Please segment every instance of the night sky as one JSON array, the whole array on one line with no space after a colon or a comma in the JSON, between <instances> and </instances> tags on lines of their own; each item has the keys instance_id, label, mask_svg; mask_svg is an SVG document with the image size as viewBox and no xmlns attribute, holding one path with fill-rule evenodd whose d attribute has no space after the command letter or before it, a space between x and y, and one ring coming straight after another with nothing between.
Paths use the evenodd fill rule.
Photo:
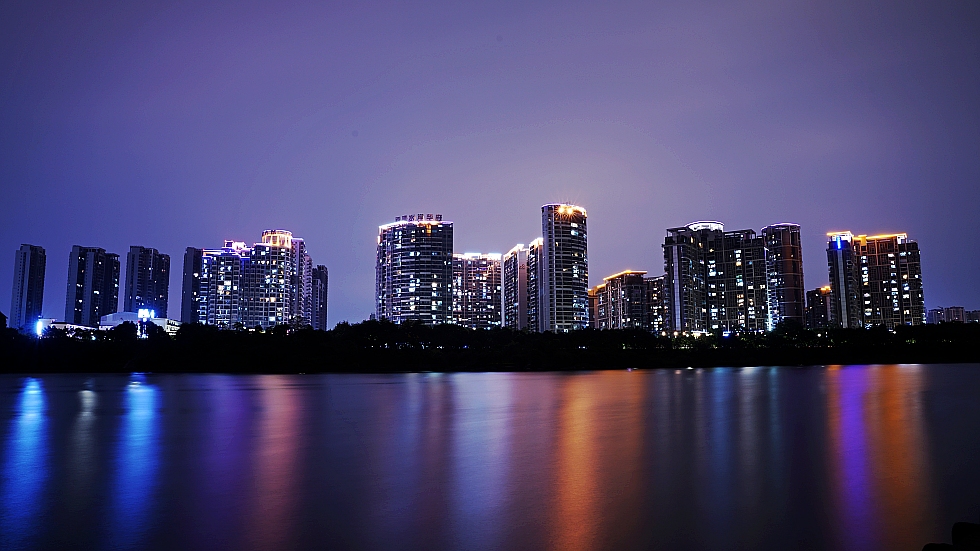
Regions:
<instances>
[{"instance_id":1,"label":"night sky","mask_svg":"<svg viewBox=\"0 0 980 551\"><path fill-rule=\"evenodd\" d=\"M214 248L227 238L255 243L265 228L284 228L307 240L314 262L330 268L330 322L359 321L373 312L376 227L406 213L441 213L455 224L456 251L502 252L540 236L540 205L565 200L588 208L591 283L627 267L662 274L664 229L703 219L720 219L732 230L792 221L802 225L806 287L827 284L825 232L849 229L856 233L906 232L920 243L926 307L957 305L980 309L980 247L976 228L980 199L980 6L976 1L664 2L332 2L57 2L5 0L0 9L0 310L8 312L14 251L21 243L41 244L48 252L44 316L63 318L70 246L100 246L124 256L130 245L151 246L171 255L170 317L179 317L182 253L186 246Z\"/></svg>"}]
</instances>

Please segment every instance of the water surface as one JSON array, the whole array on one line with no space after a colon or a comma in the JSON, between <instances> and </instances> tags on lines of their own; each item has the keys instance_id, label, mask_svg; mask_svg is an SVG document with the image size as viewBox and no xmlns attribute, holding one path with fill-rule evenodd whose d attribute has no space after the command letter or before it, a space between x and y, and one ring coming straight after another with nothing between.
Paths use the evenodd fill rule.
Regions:
<instances>
[{"instance_id":1,"label":"water surface","mask_svg":"<svg viewBox=\"0 0 980 551\"><path fill-rule=\"evenodd\" d=\"M246 376L242 375L0 376L0 549L561 549L767 549L918 550L928 541L946 541L953 521L979 519L980 500L980 365L906 365L541 373Z\"/></svg>"}]
</instances>

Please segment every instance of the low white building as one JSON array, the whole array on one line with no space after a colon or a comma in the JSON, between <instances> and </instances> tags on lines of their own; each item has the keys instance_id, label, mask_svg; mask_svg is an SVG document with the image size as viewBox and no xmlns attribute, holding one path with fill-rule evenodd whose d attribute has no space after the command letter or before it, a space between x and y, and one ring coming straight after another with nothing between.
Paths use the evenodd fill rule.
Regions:
<instances>
[{"instance_id":1,"label":"low white building","mask_svg":"<svg viewBox=\"0 0 980 551\"><path fill-rule=\"evenodd\" d=\"M109 330L125 322L130 322L140 327L140 323L151 323L160 327L170 336L174 336L182 323L173 319L155 317L155 312L148 310L142 310L139 312L120 312L102 316L100 323L99 329L104 330Z\"/></svg>"}]
</instances>

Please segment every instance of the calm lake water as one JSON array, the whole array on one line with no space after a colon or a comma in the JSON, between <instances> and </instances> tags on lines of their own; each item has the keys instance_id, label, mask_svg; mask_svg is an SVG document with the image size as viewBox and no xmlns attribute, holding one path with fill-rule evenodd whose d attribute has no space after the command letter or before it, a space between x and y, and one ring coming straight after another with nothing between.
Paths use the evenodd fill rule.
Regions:
<instances>
[{"instance_id":1,"label":"calm lake water","mask_svg":"<svg viewBox=\"0 0 980 551\"><path fill-rule=\"evenodd\" d=\"M927 541L948 541L952 522L980 517L980 365L904 365L791 368L755 368L524 374L295 375L291 376L178 375L0 377L0 548L5 549L609 549L762 549L919 550Z\"/></svg>"}]
</instances>

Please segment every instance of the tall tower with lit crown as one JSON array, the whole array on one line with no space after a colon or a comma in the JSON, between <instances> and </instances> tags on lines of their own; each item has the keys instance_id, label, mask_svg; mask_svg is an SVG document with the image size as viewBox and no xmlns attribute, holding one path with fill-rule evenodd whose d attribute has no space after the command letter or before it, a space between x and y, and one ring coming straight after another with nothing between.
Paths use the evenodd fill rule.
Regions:
<instances>
[{"instance_id":1,"label":"tall tower with lit crown","mask_svg":"<svg viewBox=\"0 0 980 551\"><path fill-rule=\"evenodd\" d=\"M538 283L538 331L547 331L564 332L587 328L589 323L587 222L587 211L581 206L559 203L542 205L542 235L543 243L540 266L540 279Z\"/></svg>"}]
</instances>

